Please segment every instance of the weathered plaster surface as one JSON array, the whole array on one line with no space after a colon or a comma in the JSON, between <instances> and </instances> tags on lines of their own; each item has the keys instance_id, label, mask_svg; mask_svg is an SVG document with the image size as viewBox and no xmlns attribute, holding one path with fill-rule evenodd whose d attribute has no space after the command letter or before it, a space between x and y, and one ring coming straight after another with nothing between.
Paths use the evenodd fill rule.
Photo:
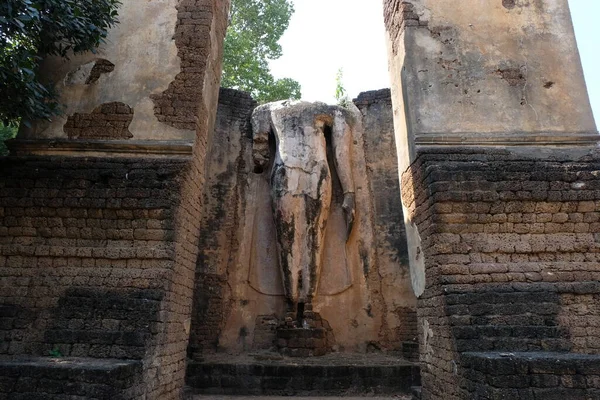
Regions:
<instances>
[{"instance_id":1,"label":"weathered plaster surface","mask_svg":"<svg viewBox=\"0 0 600 400\"><path fill-rule=\"evenodd\" d=\"M481 145L497 146L526 145L588 145L597 140L597 132L588 97L569 11L567 0L541 0L504 2L499 0L471 2L468 7L459 6L452 0L385 0L386 24L394 109L394 118L399 170L404 171L414 161L420 146ZM425 284L423 260L418 258L421 239L417 227L407 220L407 235L413 280L416 294L422 293Z\"/></svg>"},{"instance_id":2,"label":"weathered plaster surface","mask_svg":"<svg viewBox=\"0 0 600 400\"><path fill-rule=\"evenodd\" d=\"M369 287L369 273L372 268L375 273L375 251L372 220L372 208L366 173L364 150L359 146L353 145L351 155L356 201L356 222L352 233L346 242L346 225L342 212L343 191L339 182L334 179L331 206L331 218L328 222L324 242L323 265L313 301L314 310L319 313L331 324L338 344L341 349L365 351L369 343L379 343L383 316L379 295L372 292L378 289ZM257 257L257 251L276 240L275 225L272 213L269 178L270 169L259 173L250 173L242 184L246 199L240 199L243 203L239 235L242 239L235 268L231 268L228 278L232 301L236 306L232 308L219 340L219 348L233 353L251 349L257 316L264 315L282 315L286 302L277 257ZM363 131L359 120L351 133L353 143L363 143ZM247 143L244 165L253 169L252 146ZM338 169L333 167L333 157L329 155L329 164L336 177ZM250 335L242 341L239 334L245 330Z\"/></svg>"},{"instance_id":3,"label":"weathered plaster surface","mask_svg":"<svg viewBox=\"0 0 600 400\"><path fill-rule=\"evenodd\" d=\"M22 131L20 139L53 138L67 138L63 128L68 116L77 113L90 113L101 104L119 101L126 104L134 109L134 118L129 128L135 140L193 140L195 132L188 130L180 130L159 122L154 111L154 104L150 97L165 91L181 70L177 47L173 38L178 19L177 0L151 0L147 1L125 0L119 10L119 23L110 31L106 44L102 45L96 54L89 53L73 56L67 62L55 58L47 59L42 68L48 81L56 83L56 88L60 94L60 101L66 105L63 115L53 119L51 123L40 122L35 124L33 129ZM97 59L104 59L115 65L113 71L101 75L95 83L86 84L87 79Z\"/></svg>"},{"instance_id":4,"label":"weathered plaster surface","mask_svg":"<svg viewBox=\"0 0 600 400\"><path fill-rule=\"evenodd\" d=\"M579 361L563 361L559 352L571 360L579 360L576 352L597 353L597 346L588 338L590 321L597 317L597 309L588 305L596 299L598 262L592 238L598 230L597 152L598 136L590 108L566 0L489 0L462 2L443 0L384 0L397 141L413 289L419 297L417 303L423 400L459 400L483 397L504 398L589 397L598 387L579 366ZM590 386L555 385L543 391L535 375L550 358L570 373L576 368ZM520 351L534 366L511 376L505 367L521 369L521 361L504 358ZM474 351L490 369L475 367L466 355ZM500 352L503 365L490 363L494 352ZM545 374L544 379L566 382L561 377ZM544 356L536 360L537 350Z\"/></svg>"},{"instance_id":5,"label":"weathered plaster surface","mask_svg":"<svg viewBox=\"0 0 600 400\"><path fill-rule=\"evenodd\" d=\"M408 264L407 237L403 222L403 209L399 198L400 186L398 176L397 158L393 122L393 114L390 89L362 93L354 101L362 115L364 151L371 198L373 203L373 218L376 249L376 262L369 272L369 287L380 289L386 328L389 333L388 340L392 343L414 339L416 334L416 299L411 288L410 275Z\"/></svg>"},{"instance_id":6,"label":"weathered plaster surface","mask_svg":"<svg viewBox=\"0 0 600 400\"><path fill-rule=\"evenodd\" d=\"M549 135L596 133L596 128L589 103L568 6L567 0L516 1L509 6L501 1L491 0L472 2L466 7L449 0L411 0L411 12L397 13L396 17L387 16L390 62L390 70L393 86L398 136L411 135L398 143L400 152L404 157L414 145L413 141L435 141L441 143L460 134L464 143L472 142L478 138L500 134L509 142L514 137ZM388 14L398 2L387 0Z\"/></svg>"}]
</instances>

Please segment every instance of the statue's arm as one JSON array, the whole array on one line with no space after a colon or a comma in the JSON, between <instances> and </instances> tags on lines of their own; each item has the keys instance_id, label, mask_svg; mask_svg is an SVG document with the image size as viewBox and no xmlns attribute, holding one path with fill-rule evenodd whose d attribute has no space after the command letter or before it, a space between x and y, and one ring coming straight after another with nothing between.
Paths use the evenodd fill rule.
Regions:
<instances>
[{"instance_id":1,"label":"statue's arm","mask_svg":"<svg viewBox=\"0 0 600 400\"><path fill-rule=\"evenodd\" d=\"M255 167L260 171L264 170L267 166L269 162L269 136L271 129L271 112L267 105L263 105L256 108L253 113L251 119L253 135L253 141L252 154Z\"/></svg>"},{"instance_id":2,"label":"statue's arm","mask_svg":"<svg viewBox=\"0 0 600 400\"><path fill-rule=\"evenodd\" d=\"M332 144L334 156L334 160L338 175L344 194L343 206L347 227L347 237L349 237L353 226L355 214L355 189L352 170L352 130L345 117L341 111L335 111L332 129Z\"/></svg>"}]
</instances>

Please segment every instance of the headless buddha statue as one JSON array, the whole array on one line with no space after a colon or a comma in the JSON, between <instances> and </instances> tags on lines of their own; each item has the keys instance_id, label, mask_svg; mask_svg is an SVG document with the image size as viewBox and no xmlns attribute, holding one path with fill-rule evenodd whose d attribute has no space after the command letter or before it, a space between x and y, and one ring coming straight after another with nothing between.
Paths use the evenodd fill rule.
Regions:
<instances>
[{"instance_id":1,"label":"headless buddha statue","mask_svg":"<svg viewBox=\"0 0 600 400\"><path fill-rule=\"evenodd\" d=\"M271 199L277 237L278 259L282 274L284 291L287 300L288 314L301 323L304 310L311 303L316 291L320 275L325 233L332 195L332 176L327 159L326 134L330 135L335 168L344 194L342 208L344 212L348 237L352 230L355 211L355 192L351 166L352 138L351 123L352 117L349 111L339 106L330 106L323 103L310 103L298 101L284 101L262 105L256 108L252 116L253 138L253 157L256 170L261 171L270 166ZM270 134L275 138L275 154L272 158L269 142Z\"/></svg>"}]
</instances>

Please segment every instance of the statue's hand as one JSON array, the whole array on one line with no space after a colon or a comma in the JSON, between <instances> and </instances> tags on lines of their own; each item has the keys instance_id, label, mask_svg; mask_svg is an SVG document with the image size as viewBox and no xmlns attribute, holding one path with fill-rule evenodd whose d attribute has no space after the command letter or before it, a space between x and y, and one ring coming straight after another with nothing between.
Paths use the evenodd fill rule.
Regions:
<instances>
[{"instance_id":1,"label":"statue's hand","mask_svg":"<svg viewBox=\"0 0 600 400\"><path fill-rule=\"evenodd\" d=\"M347 229L347 233L346 240L348 240L352 231L355 217L355 195L352 191L344 194L344 198L342 206L346 223Z\"/></svg>"}]
</instances>

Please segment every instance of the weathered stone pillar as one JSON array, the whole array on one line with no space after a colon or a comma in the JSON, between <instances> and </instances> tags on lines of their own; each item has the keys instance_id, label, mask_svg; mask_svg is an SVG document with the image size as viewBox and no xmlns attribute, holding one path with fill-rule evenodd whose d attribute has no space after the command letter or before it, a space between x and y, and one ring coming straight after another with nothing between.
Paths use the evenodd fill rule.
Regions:
<instances>
[{"instance_id":1,"label":"weathered stone pillar","mask_svg":"<svg viewBox=\"0 0 600 400\"><path fill-rule=\"evenodd\" d=\"M183 389L201 219L206 154L214 128L221 73L222 53L230 0L124 0L119 12L119 22L97 53L77 55L68 60L48 59L42 68L47 80L55 85L66 111L49 122L33 122L30 129L23 129L10 147L12 156L0 159L0 275L0 308L11 318L0 346L0 355L23 356L47 356L52 352L75 358L75 368L85 369L101 358L106 369L119 368L118 359L125 359L136 368L123 384L113 375L98 374L101 386L90 380L79 386L79 370L69 376L72 396L108 398L113 391L125 399L179 399ZM32 384L22 396L34 398L41 393L55 393L56 382Z\"/></svg>"},{"instance_id":2,"label":"weathered stone pillar","mask_svg":"<svg viewBox=\"0 0 600 400\"><path fill-rule=\"evenodd\" d=\"M588 301L600 291L593 281L598 279L597 235L600 205L600 158L595 148L599 139L588 99L567 0L491 0L460 2L448 0L384 0L396 134L413 288L419 297L418 307L424 399L467 399L476 396L544 396L529 386L509 377L501 383L473 374L461 357L464 352L566 351L596 353L578 328L597 316L590 311L578 322L569 319L569 307Z\"/></svg>"}]
</instances>

